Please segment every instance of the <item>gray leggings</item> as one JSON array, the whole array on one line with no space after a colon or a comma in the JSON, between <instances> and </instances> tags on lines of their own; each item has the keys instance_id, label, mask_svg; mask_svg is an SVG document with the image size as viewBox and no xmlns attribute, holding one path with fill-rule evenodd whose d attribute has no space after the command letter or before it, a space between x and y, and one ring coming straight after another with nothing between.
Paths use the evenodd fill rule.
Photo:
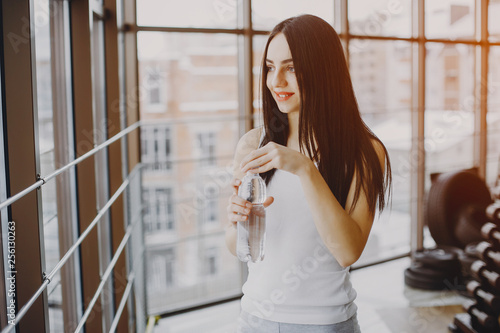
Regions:
<instances>
[{"instance_id":1,"label":"gray leggings","mask_svg":"<svg viewBox=\"0 0 500 333\"><path fill-rule=\"evenodd\" d=\"M238 323L237 333L361 333L356 314L349 319L345 321L338 323L326 325L293 324L270 321L256 317L244 311L241 311Z\"/></svg>"}]
</instances>

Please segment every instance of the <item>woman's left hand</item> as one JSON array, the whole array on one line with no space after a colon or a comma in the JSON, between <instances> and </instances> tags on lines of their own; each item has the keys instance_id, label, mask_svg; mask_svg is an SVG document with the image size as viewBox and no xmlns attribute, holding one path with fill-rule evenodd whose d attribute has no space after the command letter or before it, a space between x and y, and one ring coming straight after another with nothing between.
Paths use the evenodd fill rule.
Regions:
<instances>
[{"instance_id":1,"label":"woman's left hand","mask_svg":"<svg viewBox=\"0 0 500 333\"><path fill-rule=\"evenodd\" d=\"M295 150L278 144L274 142L270 142L263 147L253 151L244 157L241 162L240 167L243 173L245 173L249 170L254 173L264 173L274 168L286 171L296 175L300 175L304 171L313 163L307 156Z\"/></svg>"}]
</instances>

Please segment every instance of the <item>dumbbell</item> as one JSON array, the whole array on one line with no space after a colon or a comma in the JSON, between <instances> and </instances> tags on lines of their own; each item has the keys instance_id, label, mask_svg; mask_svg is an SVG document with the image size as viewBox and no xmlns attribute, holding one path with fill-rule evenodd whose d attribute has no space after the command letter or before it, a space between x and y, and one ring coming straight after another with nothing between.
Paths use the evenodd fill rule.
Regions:
<instances>
[{"instance_id":1,"label":"dumbbell","mask_svg":"<svg viewBox=\"0 0 500 333\"><path fill-rule=\"evenodd\" d=\"M490 308L496 313L500 313L500 297L498 297L493 294L482 289L481 284L474 280L467 283L467 289L470 294L480 303L484 304Z\"/></svg>"},{"instance_id":2,"label":"dumbbell","mask_svg":"<svg viewBox=\"0 0 500 333\"><path fill-rule=\"evenodd\" d=\"M493 222L486 217L486 207L492 203L490 191L484 180L478 176L477 171L467 170L453 172L445 173L439 175L432 184L425 202L425 219L432 237L439 246L446 245L460 248L464 248L467 244L484 240L479 229L487 222Z\"/></svg>"},{"instance_id":3,"label":"dumbbell","mask_svg":"<svg viewBox=\"0 0 500 333\"><path fill-rule=\"evenodd\" d=\"M497 318L484 312L477 308L477 303L471 300L467 300L463 305L464 310L471 316L472 323L478 325L482 328L486 329L491 330L498 328L499 326L498 318Z\"/></svg>"},{"instance_id":4,"label":"dumbbell","mask_svg":"<svg viewBox=\"0 0 500 333\"><path fill-rule=\"evenodd\" d=\"M500 230L497 226L496 224L489 222L484 224L481 228L481 233L483 237L492 243L495 247L499 247L500 245Z\"/></svg>"},{"instance_id":5,"label":"dumbbell","mask_svg":"<svg viewBox=\"0 0 500 333\"><path fill-rule=\"evenodd\" d=\"M495 251L490 243L484 241L480 243L476 246L476 250L482 260L489 264L491 264L499 268L500 270L500 252Z\"/></svg>"},{"instance_id":6,"label":"dumbbell","mask_svg":"<svg viewBox=\"0 0 500 333\"><path fill-rule=\"evenodd\" d=\"M479 280L488 282L490 285L499 290L500 290L500 275L497 273L493 271L487 269L487 267L485 263L479 260L476 260L471 266L471 272L474 277Z\"/></svg>"},{"instance_id":7,"label":"dumbbell","mask_svg":"<svg viewBox=\"0 0 500 333\"><path fill-rule=\"evenodd\" d=\"M486 217L492 222L499 223L500 221L500 201L497 201L487 206L486 211Z\"/></svg>"}]
</instances>

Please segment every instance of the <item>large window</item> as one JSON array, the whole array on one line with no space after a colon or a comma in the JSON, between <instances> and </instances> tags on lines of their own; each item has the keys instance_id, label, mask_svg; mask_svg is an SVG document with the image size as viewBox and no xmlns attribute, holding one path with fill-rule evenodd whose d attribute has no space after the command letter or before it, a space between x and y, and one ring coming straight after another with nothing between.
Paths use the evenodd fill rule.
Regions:
<instances>
[{"instance_id":1,"label":"large window","mask_svg":"<svg viewBox=\"0 0 500 333\"><path fill-rule=\"evenodd\" d=\"M410 170L406 167L411 148L411 100L412 96L411 73L411 44L404 41L387 41L363 40L361 44L353 40L350 46L350 73L361 113L365 122L382 141L388 150L393 172L393 194L392 209L388 209L375 220L368 242L362 257L357 264L365 263L398 253L403 253L409 249L410 225L410 206L411 198L409 182Z\"/></svg>"},{"instance_id":2,"label":"large window","mask_svg":"<svg viewBox=\"0 0 500 333\"><path fill-rule=\"evenodd\" d=\"M182 1L174 0L139 0L137 3L137 24L143 26L157 26L162 27L166 26L175 27L192 27L215 28L236 28L237 24L237 5L242 0L216 0L212 1L200 0L186 0Z\"/></svg>"},{"instance_id":3,"label":"large window","mask_svg":"<svg viewBox=\"0 0 500 333\"><path fill-rule=\"evenodd\" d=\"M283 0L268 1L264 0L251 0L252 12L252 22L254 30L270 30L278 23L286 18L300 14L310 14L318 16L330 23L333 24L334 18L334 1L328 0L291 1Z\"/></svg>"},{"instance_id":4,"label":"large window","mask_svg":"<svg viewBox=\"0 0 500 333\"><path fill-rule=\"evenodd\" d=\"M393 1L381 0L370 1L364 0L349 0L348 5L349 25L350 33L354 35L379 36L386 36L407 37L411 37L411 10L412 0ZM363 43L363 40L351 40L354 42Z\"/></svg>"},{"instance_id":5,"label":"large window","mask_svg":"<svg viewBox=\"0 0 500 333\"><path fill-rule=\"evenodd\" d=\"M128 13L127 23L135 26L135 12L130 16L131 1L126 0L108 1L105 12L103 0L77 2L37 0L22 0L13 2L3 1L0 5L0 20L2 24L0 43L1 117L0 200L2 227L2 257L0 273L0 329L4 332L71 332L76 331L99 332L135 330L142 333L145 329L143 269L136 269L140 260L133 259L135 253L141 254L142 238L137 203L140 189L134 176L140 174L138 151L138 123L133 111L137 109L137 100L127 100L120 88L136 86L136 71L132 62L125 73L123 50L126 44L131 54L126 59L133 59L136 54L136 40L120 38L124 33L123 14ZM128 123L133 126L116 136Z\"/></svg>"},{"instance_id":6,"label":"large window","mask_svg":"<svg viewBox=\"0 0 500 333\"><path fill-rule=\"evenodd\" d=\"M165 157L163 148L155 147L157 134L145 132L146 126L171 126L169 156L172 174L146 173L143 180L145 184L164 182L173 188L174 217L177 234L172 240L176 255L174 279L180 283L170 290L172 298L153 299L163 297L150 291L150 312L168 311L182 306L176 301L175 293L187 289L194 305L230 294L237 295L241 289L239 282L222 292L217 285L228 279L236 282L244 273L226 249L222 237L228 191L226 186L231 178L231 161L237 141L248 128L262 126L260 86L261 60L268 32L280 21L288 17L306 13L320 16L337 29L345 49L354 88L363 120L385 144L392 164L393 188L392 205L376 218L365 252L355 266L402 255L424 245L423 238L414 236L425 232L423 217L425 191L430 187L430 174L481 166L490 185L495 182L499 168L499 125L498 109L499 69L500 29L493 18L500 11L500 2L475 0L453 1L370 0L260 1L188 1L182 6L174 6L171 1L138 1L138 35L142 118L147 124L143 129L142 155L144 165ZM478 121L487 109L481 105L479 92L486 82L488 96L487 115L488 122L487 157L478 158L480 147L484 147ZM481 72L481 57L487 49L481 33L489 28L489 59L487 79ZM480 6L489 4L489 25L478 23ZM196 9L184 15L189 5ZM429 235L424 244L433 243ZM424 153L425 163L418 159Z\"/></svg>"},{"instance_id":7,"label":"large window","mask_svg":"<svg viewBox=\"0 0 500 333\"><path fill-rule=\"evenodd\" d=\"M488 25L489 41L492 42L499 43L500 41L500 25L498 24L498 20L495 18L498 18L500 14L500 1L498 0L489 0L488 5L489 3L488 12Z\"/></svg>"},{"instance_id":8,"label":"large window","mask_svg":"<svg viewBox=\"0 0 500 333\"><path fill-rule=\"evenodd\" d=\"M476 87L474 81L475 47L461 44L428 43L426 47L426 121L425 125L426 147L426 170L427 174L470 168L476 164L474 160L474 123L475 115L478 111L474 98L474 91ZM430 177L427 177L427 184L430 185Z\"/></svg>"},{"instance_id":9,"label":"large window","mask_svg":"<svg viewBox=\"0 0 500 333\"><path fill-rule=\"evenodd\" d=\"M475 31L475 10L476 0L443 0L439 1L425 0L425 6L426 38L441 38L453 40L462 39L473 39Z\"/></svg>"},{"instance_id":10,"label":"large window","mask_svg":"<svg viewBox=\"0 0 500 333\"><path fill-rule=\"evenodd\" d=\"M1 2L2 41L1 49L0 186L2 236L6 233L6 222L16 222L16 290L13 298L2 293L0 311L14 299L18 311L26 304L31 304L15 328L23 331L71 331L83 324L87 332L145 330L145 307L150 314L161 314L240 296L246 271L239 261L227 251L224 241L227 199L231 194L232 160L237 142L248 129L262 125L259 90L261 57L268 33L281 19L303 13L318 15L334 26L341 37L363 119L387 146L393 169L393 204L376 219L366 250L356 265L367 264L405 254L428 243L423 215L430 174L475 167L490 186L500 183L500 0L313 0L309 1L263 0L119 0L106 2L102 0L78 1L17 0ZM5 291L8 261L2 237L2 287ZM104 142L129 126L127 133L110 143Z\"/></svg>"},{"instance_id":11,"label":"large window","mask_svg":"<svg viewBox=\"0 0 500 333\"><path fill-rule=\"evenodd\" d=\"M145 168L143 174L143 197L145 205L144 224L146 234L145 243L149 255L147 272L156 276L148 277L154 284L148 285L148 308L150 313L160 313L210 301L225 296L238 294L241 288L238 261L225 250L224 238L225 226L225 203L229 194L226 186L230 179L228 173L239 134L238 129L238 36L226 33L209 33L149 32L138 32L139 69L141 114L144 124L141 131L142 162ZM158 259L169 251L173 251L172 259ZM160 289L153 287L159 283L165 287Z\"/></svg>"}]
</instances>

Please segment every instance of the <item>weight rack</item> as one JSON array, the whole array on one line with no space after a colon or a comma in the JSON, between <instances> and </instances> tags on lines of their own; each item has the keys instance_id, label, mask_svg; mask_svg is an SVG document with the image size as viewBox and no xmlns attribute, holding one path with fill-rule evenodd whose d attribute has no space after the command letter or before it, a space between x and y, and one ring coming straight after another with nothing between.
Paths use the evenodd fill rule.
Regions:
<instances>
[{"instance_id":1,"label":"weight rack","mask_svg":"<svg viewBox=\"0 0 500 333\"><path fill-rule=\"evenodd\" d=\"M456 333L487 333L500 332L500 201L497 201L486 208L486 216L490 222L485 223L481 229L481 235L486 240L477 244L476 250L480 258L473 262L470 269L473 279L467 283L467 293L473 298L464 302L463 307L466 312L455 315L454 320L448 327L451 332Z\"/></svg>"}]
</instances>

